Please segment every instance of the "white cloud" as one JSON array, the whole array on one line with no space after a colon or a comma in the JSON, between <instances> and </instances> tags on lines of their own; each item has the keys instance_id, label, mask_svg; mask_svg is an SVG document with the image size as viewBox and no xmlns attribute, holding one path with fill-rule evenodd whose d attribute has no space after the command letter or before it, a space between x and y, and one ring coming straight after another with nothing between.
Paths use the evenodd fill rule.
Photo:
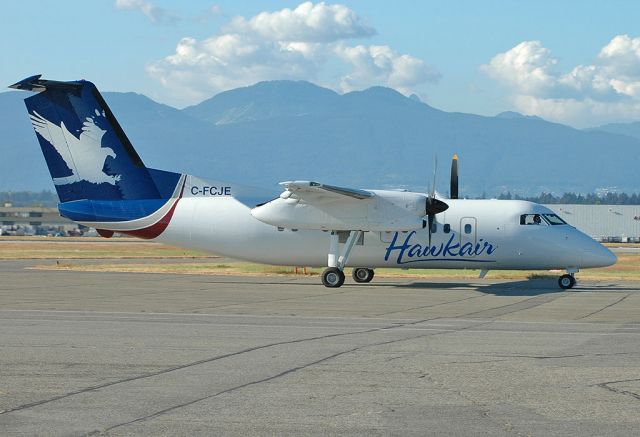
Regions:
<instances>
[{"instance_id":1,"label":"white cloud","mask_svg":"<svg viewBox=\"0 0 640 437\"><path fill-rule=\"evenodd\" d=\"M430 67L421 60L406 54L402 55L385 45L381 46L373 45L368 47L361 45L350 47L340 45L335 48L336 54L352 66L352 72L343 77L339 86L344 92L362 88L374 83L383 83L408 95L417 86L427 81L436 81L440 78L440 74L434 67Z\"/></svg>"},{"instance_id":2,"label":"white cloud","mask_svg":"<svg viewBox=\"0 0 640 437\"><path fill-rule=\"evenodd\" d=\"M365 20L346 6L337 4L329 5L323 2L315 4L309 1L301 4L292 10L287 8L274 12L262 12L248 20L243 17L235 17L223 31L231 33L253 34L269 40L282 41L327 42L350 38L367 37L375 34L375 30L367 24Z\"/></svg>"},{"instance_id":3,"label":"white cloud","mask_svg":"<svg viewBox=\"0 0 640 437\"><path fill-rule=\"evenodd\" d=\"M179 21L179 17L163 8L156 6L149 1L145 0L115 0L115 5L117 9L124 10L139 10L153 23L174 23Z\"/></svg>"},{"instance_id":4,"label":"white cloud","mask_svg":"<svg viewBox=\"0 0 640 437\"><path fill-rule=\"evenodd\" d=\"M640 37L635 38L631 38L627 35L618 35L611 40L600 52L598 56L599 61L605 64L611 68L615 68L616 72L621 75L638 77L640 74Z\"/></svg>"},{"instance_id":5,"label":"white cloud","mask_svg":"<svg viewBox=\"0 0 640 437\"><path fill-rule=\"evenodd\" d=\"M503 82L525 93L535 93L542 92L550 86L552 81L552 75L551 71L557 61L550 56L550 51L542 46L541 41L524 41L506 52L498 54L491 60L489 64L480 67L493 78Z\"/></svg>"},{"instance_id":6,"label":"white cloud","mask_svg":"<svg viewBox=\"0 0 640 437\"><path fill-rule=\"evenodd\" d=\"M217 34L203 40L184 38L178 43L174 53L147 65L147 72L163 84L173 101L179 104L188 104L210 96L217 92L266 80L283 79L299 79L315 81L338 90L345 91L376 85L390 86L404 93L415 92L417 87L440 78L437 70L418 58L397 52L386 45L358 46L347 46L348 39L370 37L376 31L354 11L343 5L305 2L293 9L286 8L275 12L262 12L250 18L235 17Z\"/></svg>"},{"instance_id":7,"label":"white cloud","mask_svg":"<svg viewBox=\"0 0 640 437\"><path fill-rule=\"evenodd\" d=\"M497 55L481 69L491 77L512 90L512 100L517 109L527 114L534 114L553 120L580 126L587 126L616 121L628 121L640 119L640 37L632 38L626 35L620 35L613 38L599 53L592 64L575 66L568 74L555 71L558 62L539 41L525 41L505 52Z\"/></svg>"}]
</instances>

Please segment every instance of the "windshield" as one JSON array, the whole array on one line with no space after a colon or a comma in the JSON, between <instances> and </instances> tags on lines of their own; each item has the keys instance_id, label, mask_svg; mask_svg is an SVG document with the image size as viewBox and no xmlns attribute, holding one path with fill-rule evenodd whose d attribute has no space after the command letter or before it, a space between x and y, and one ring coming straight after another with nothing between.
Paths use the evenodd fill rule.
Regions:
<instances>
[{"instance_id":1,"label":"windshield","mask_svg":"<svg viewBox=\"0 0 640 437\"><path fill-rule=\"evenodd\" d=\"M543 224L541 217L541 214L524 214L520 216L520 224L523 225L538 225Z\"/></svg>"},{"instance_id":2,"label":"windshield","mask_svg":"<svg viewBox=\"0 0 640 437\"><path fill-rule=\"evenodd\" d=\"M543 214L543 216L547 222L551 225L562 225L567 224L564 220L557 215L555 214Z\"/></svg>"},{"instance_id":3,"label":"windshield","mask_svg":"<svg viewBox=\"0 0 640 437\"><path fill-rule=\"evenodd\" d=\"M555 214L548 214L524 214L520 216L520 225L563 225L568 224L561 218Z\"/></svg>"}]
</instances>

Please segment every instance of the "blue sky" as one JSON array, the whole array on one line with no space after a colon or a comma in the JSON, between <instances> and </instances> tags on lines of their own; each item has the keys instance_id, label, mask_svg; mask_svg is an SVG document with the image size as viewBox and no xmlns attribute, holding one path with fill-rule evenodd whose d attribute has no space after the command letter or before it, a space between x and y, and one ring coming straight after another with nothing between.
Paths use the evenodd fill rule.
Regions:
<instances>
[{"instance_id":1,"label":"blue sky","mask_svg":"<svg viewBox=\"0 0 640 437\"><path fill-rule=\"evenodd\" d=\"M141 92L161 102L180 107L195 103L223 90L271 79L305 79L342 92L378 85L390 86L406 94L417 93L423 100L440 109L491 115L510 109L581 127L611 122L640 120L640 7L639 2L619 1L414 1L396 2L364 0L304 3L300 1L204 1L174 2L159 0L58 1L5 2L0 20L0 41L3 57L0 79L7 85L35 73L62 80L83 78L91 80L104 90Z\"/></svg>"}]
</instances>

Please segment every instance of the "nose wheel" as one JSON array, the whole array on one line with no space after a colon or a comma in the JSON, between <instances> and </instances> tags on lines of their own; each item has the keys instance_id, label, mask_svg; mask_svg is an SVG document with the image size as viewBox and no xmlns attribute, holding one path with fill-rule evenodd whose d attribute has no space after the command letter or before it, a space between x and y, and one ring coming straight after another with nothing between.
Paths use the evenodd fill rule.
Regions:
<instances>
[{"instance_id":1,"label":"nose wheel","mask_svg":"<svg viewBox=\"0 0 640 437\"><path fill-rule=\"evenodd\" d=\"M569 289L573 288L576 282L575 277L571 274L564 274L559 278L558 283L561 289Z\"/></svg>"}]
</instances>

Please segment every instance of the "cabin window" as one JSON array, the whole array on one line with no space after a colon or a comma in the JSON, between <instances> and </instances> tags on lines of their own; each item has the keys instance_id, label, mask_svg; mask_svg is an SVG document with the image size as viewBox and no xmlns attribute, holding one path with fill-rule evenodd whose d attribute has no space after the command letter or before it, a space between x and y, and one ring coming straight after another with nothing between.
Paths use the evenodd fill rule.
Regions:
<instances>
[{"instance_id":1,"label":"cabin window","mask_svg":"<svg viewBox=\"0 0 640 437\"><path fill-rule=\"evenodd\" d=\"M432 224L431 229L431 233L433 234L437 232L437 223L435 222L433 223Z\"/></svg>"},{"instance_id":2,"label":"cabin window","mask_svg":"<svg viewBox=\"0 0 640 437\"><path fill-rule=\"evenodd\" d=\"M543 214L543 216L547 222L551 225L562 225L567 224L564 220L557 215L555 214Z\"/></svg>"},{"instance_id":3,"label":"cabin window","mask_svg":"<svg viewBox=\"0 0 640 437\"><path fill-rule=\"evenodd\" d=\"M451 229L451 228L450 224L444 224L443 228L443 232L447 234L450 233Z\"/></svg>"},{"instance_id":4,"label":"cabin window","mask_svg":"<svg viewBox=\"0 0 640 437\"><path fill-rule=\"evenodd\" d=\"M465 224L464 229L465 234L470 234L472 231L472 225L470 224Z\"/></svg>"}]
</instances>

